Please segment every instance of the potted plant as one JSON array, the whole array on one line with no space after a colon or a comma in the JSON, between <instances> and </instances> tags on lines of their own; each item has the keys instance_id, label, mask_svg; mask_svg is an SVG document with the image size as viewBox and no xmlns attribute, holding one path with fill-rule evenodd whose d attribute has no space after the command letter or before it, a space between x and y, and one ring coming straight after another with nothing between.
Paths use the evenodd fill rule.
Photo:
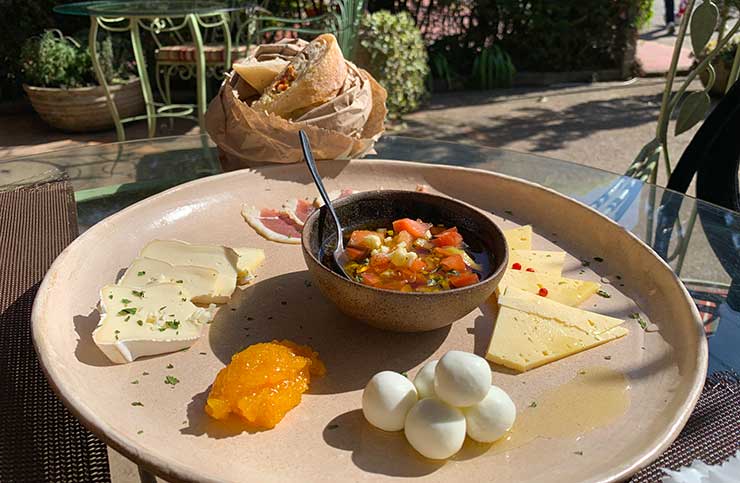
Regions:
<instances>
[{"instance_id":1,"label":"potted plant","mask_svg":"<svg viewBox=\"0 0 740 483\"><path fill-rule=\"evenodd\" d=\"M723 96L726 91L728 81L740 39L733 37L720 51L712 60L711 63L715 70L716 77L713 85L709 93L714 96ZM702 61L708 53L715 49L717 42L713 39L707 45L700 56L696 59L697 63ZM709 81L709 74L705 68L700 74L701 83L706 87Z\"/></svg>"},{"instance_id":2,"label":"potted plant","mask_svg":"<svg viewBox=\"0 0 740 483\"><path fill-rule=\"evenodd\" d=\"M107 129L114 125L107 103L104 90L96 80L89 51L73 38L65 36L58 30L49 30L40 36L28 39L23 45L20 62L25 82L23 87L29 98L34 109L45 122L54 127L66 131L83 132ZM99 58L112 96L121 119L141 114L144 110L144 102L139 79L129 74L130 66L120 62L114 65L112 40L108 37L100 43Z\"/></svg>"}]
</instances>

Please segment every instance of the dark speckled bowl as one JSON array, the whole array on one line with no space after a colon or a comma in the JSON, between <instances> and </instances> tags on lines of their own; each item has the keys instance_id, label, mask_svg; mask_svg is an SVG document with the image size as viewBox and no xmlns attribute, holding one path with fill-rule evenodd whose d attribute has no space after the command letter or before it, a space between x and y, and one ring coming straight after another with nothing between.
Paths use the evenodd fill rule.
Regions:
<instances>
[{"instance_id":1,"label":"dark speckled bowl","mask_svg":"<svg viewBox=\"0 0 740 483\"><path fill-rule=\"evenodd\" d=\"M335 228L325 207L317 211L306 220L302 236L303 254L309 269L323 294L345 314L379 328L401 332L418 332L432 330L449 325L466 315L486 300L494 291L503 275L508 259L507 243L501 230L487 215L472 206L448 198L420 192L382 190L357 193L333 202L346 234L356 229L390 228L393 220L407 217L449 227L456 226L466 242L477 248L488 261L488 266L479 283L461 288L429 293L404 292L374 288L352 281L337 273L331 254L336 243Z\"/></svg>"}]
</instances>

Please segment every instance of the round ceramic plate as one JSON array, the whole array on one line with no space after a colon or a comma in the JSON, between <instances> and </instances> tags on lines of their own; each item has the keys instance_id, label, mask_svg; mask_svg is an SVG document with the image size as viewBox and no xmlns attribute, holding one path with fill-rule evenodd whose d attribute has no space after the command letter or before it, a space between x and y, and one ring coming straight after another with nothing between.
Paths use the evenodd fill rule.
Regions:
<instances>
[{"instance_id":1,"label":"round ceramic plate","mask_svg":"<svg viewBox=\"0 0 740 483\"><path fill-rule=\"evenodd\" d=\"M277 244L261 238L241 218L242 203L274 208L291 198L316 195L304 165L282 165L225 174L187 183L141 202L110 217L88 230L59 256L41 286L33 311L33 335L41 363L58 395L85 425L123 454L167 479L201 481L354 481L393 477L417 477L431 480L516 482L613 481L626 477L655 458L676 438L700 394L706 371L707 347L695 305L670 268L634 236L593 210L543 187L485 171L389 161L321 162L320 167L329 189L415 189L418 183L427 185L430 191L457 198L490 212L504 229L530 223L535 230L534 249L562 249L568 253L564 275L602 282L612 298L592 297L581 308L627 319L628 336L520 375L494 366L494 382L510 392L523 419L538 396L568 381L585 368L605 366L626 376L630 384L628 409L611 424L572 438L539 438L505 453L468 443L456 457L444 463L423 459L408 446L402 433L384 433L366 423L360 410L362 389L372 375L381 370L409 371L411 377L420 366L454 348L484 355L493 326L493 302L480 307L450 327L426 333L410 334L382 332L343 316L311 283L299 246ZM100 287L115 280L145 244L155 238L263 248L268 256L255 283L237 290L229 304L222 306L206 333L190 350L114 366L93 343L91 333L98 321L97 305ZM315 379L301 403L273 430L248 433L238 421L215 422L202 410L212 381L234 353L253 343L285 338L314 347L328 366L328 375ZM637 310L649 319L647 331L628 316ZM163 383L167 374L181 381L174 386Z\"/></svg>"}]
</instances>

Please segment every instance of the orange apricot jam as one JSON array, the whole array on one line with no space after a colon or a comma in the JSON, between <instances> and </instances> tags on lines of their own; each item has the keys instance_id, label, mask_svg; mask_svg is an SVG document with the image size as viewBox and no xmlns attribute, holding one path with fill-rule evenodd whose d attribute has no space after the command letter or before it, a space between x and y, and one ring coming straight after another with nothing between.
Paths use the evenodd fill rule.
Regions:
<instances>
[{"instance_id":1,"label":"orange apricot jam","mask_svg":"<svg viewBox=\"0 0 740 483\"><path fill-rule=\"evenodd\" d=\"M218 373L208 397L204 411L210 416L219 420L228 418L231 413L238 415L253 427L267 429L275 427L283 418L285 414L300 403L302 394L307 390L312 376L323 376L327 371L317 352L306 346L302 346L288 340L276 341L255 344L234 355L230 363Z\"/></svg>"}]
</instances>

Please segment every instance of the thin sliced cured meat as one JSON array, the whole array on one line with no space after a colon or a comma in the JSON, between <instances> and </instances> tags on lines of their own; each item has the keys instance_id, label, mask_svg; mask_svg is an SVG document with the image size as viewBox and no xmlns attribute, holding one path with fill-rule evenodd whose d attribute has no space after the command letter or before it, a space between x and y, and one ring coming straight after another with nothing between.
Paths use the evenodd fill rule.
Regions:
<instances>
[{"instance_id":1,"label":"thin sliced cured meat","mask_svg":"<svg viewBox=\"0 0 740 483\"><path fill-rule=\"evenodd\" d=\"M343 198L357 192L353 189L349 188L345 188L347 189L335 190L328 193L330 199L334 200ZM315 198L313 203L317 208L323 206L323 200L319 197Z\"/></svg>"},{"instance_id":2,"label":"thin sliced cured meat","mask_svg":"<svg viewBox=\"0 0 740 483\"><path fill-rule=\"evenodd\" d=\"M241 213L247 223L260 235L269 240L281 243L292 244L301 244L301 227L288 216L278 210L266 208L259 209L243 205Z\"/></svg>"},{"instance_id":3,"label":"thin sliced cured meat","mask_svg":"<svg viewBox=\"0 0 740 483\"><path fill-rule=\"evenodd\" d=\"M302 227L308 218L317 208L312 202L306 199L292 199L285 203L281 212L285 214L297 224Z\"/></svg>"}]
</instances>

